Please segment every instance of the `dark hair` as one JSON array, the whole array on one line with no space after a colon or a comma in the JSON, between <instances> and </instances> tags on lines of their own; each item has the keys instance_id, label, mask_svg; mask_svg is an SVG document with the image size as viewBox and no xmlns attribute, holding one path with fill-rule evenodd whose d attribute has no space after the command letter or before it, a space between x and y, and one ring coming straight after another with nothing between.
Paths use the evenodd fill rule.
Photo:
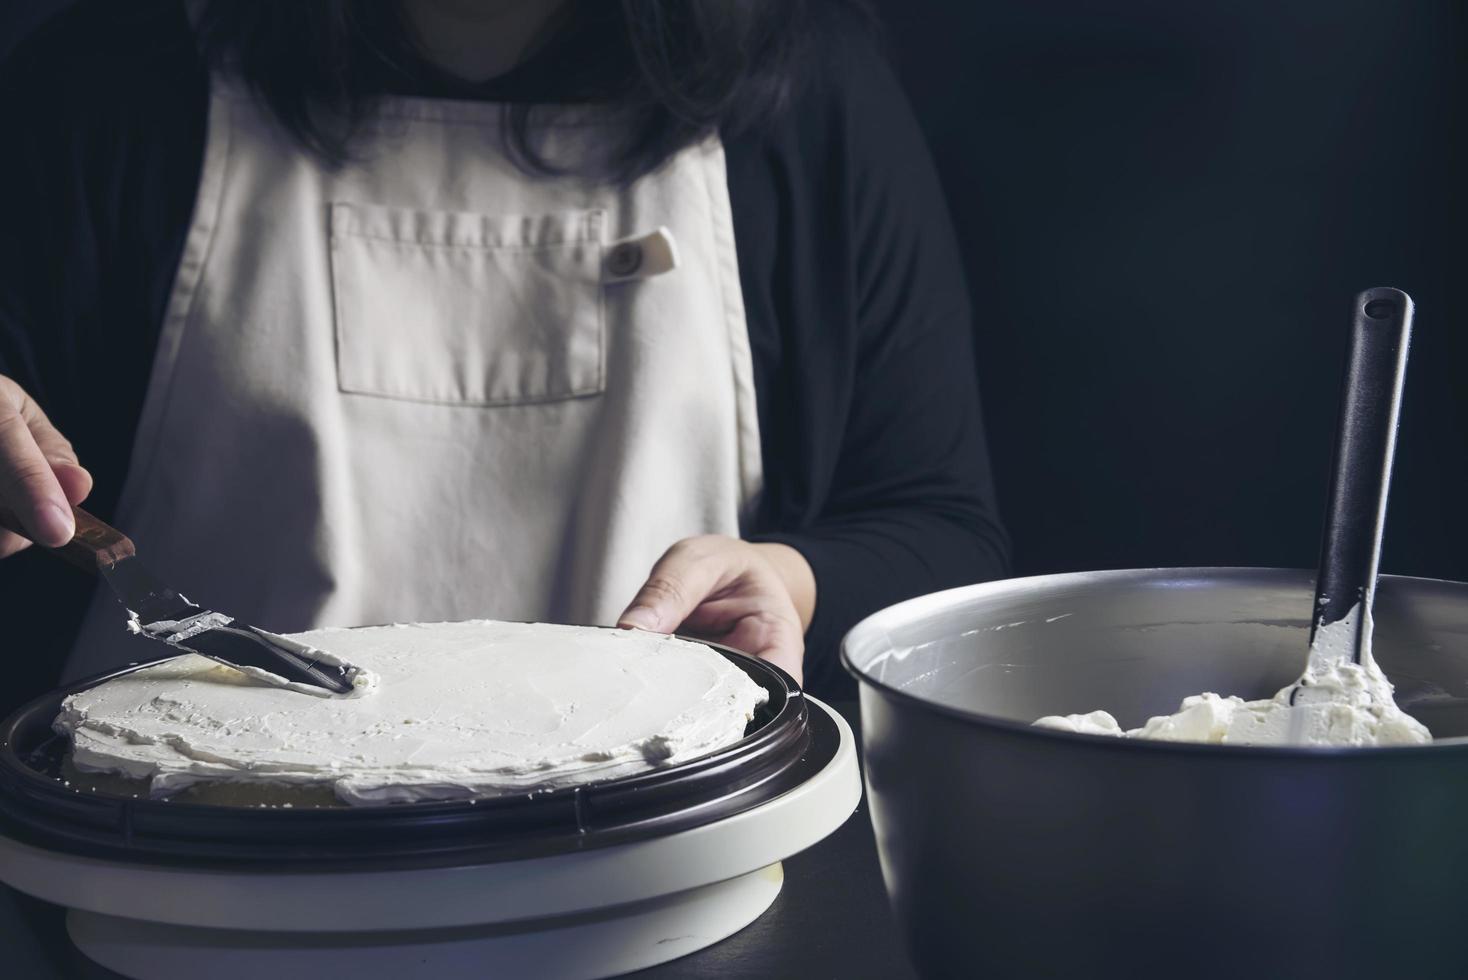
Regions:
<instances>
[{"instance_id":1,"label":"dark hair","mask_svg":"<svg viewBox=\"0 0 1468 980\"><path fill-rule=\"evenodd\" d=\"M621 138L607 156L575 169L595 169L600 175L628 180L654 169L676 151L715 130L741 132L777 115L792 98L815 26L805 0L570 0L548 48L564 37L591 39L595 59L571 58L557 65L558 103L597 103L613 112ZM397 0L205 0L198 23L202 50L210 64L239 76L302 144L333 164L350 158L352 138L380 95L424 72ZM532 135L541 116L554 108L507 100L509 150L525 168L543 172L567 169L537 152Z\"/></svg>"}]
</instances>

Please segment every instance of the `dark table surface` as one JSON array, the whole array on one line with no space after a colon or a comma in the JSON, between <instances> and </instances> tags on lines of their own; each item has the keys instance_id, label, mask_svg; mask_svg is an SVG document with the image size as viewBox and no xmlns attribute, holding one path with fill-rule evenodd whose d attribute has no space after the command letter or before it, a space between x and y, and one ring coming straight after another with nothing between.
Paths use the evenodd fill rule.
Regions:
<instances>
[{"instance_id":1,"label":"dark table surface","mask_svg":"<svg viewBox=\"0 0 1468 980\"><path fill-rule=\"evenodd\" d=\"M878 865L865 799L836 833L785 862L785 883L772 907L746 929L710 947L661 966L631 975L641 980L680 978L874 978L902 980L916 976L907 962L888 907ZM0 976L22 980L116 980L120 975L92 964L74 949L66 936L63 909L28 898L0 884ZM855 702L833 704L855 729L859 728Z\"/></svg>"}]
</instances>

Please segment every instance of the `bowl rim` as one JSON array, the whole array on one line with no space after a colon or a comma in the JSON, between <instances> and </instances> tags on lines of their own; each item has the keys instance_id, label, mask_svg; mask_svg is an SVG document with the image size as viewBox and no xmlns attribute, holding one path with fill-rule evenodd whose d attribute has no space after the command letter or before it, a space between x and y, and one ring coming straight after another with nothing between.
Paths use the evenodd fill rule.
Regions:
<instances>
[{"instance_id":1,"label":"bowl rim","mask_svg":"<svg viewBox=\"0 0 1468 980\"><path fill-rule=\"evenodd\" d=\"M1162 573L1177 579L1232 579L1314 585L1314 570L1247 566L1160 566L1142 568L1091 570L997 579L924 594L890 605L863 618L844 635L840 645L840 663L857 681L862 694L868 689L900 704L1013 736L1044 740L1056 745L1175 755L1291 759L1315 762L1332 759L1382 758L1384 753L1398 756L1452 750L1468 753L1468 736L1447 737L1423 744L1370 746L1239 745L1132 738L1057 730L922 698L870 674L852 660L853 646L890 633L891 628L931 611L954 604L1052 588L1122 582L1155 582ZM1389 590L1405 587L1449 588L1468 600L1468 583L1433 578L1382 574L1377 581Z\"/></svg>"}]
</instances>

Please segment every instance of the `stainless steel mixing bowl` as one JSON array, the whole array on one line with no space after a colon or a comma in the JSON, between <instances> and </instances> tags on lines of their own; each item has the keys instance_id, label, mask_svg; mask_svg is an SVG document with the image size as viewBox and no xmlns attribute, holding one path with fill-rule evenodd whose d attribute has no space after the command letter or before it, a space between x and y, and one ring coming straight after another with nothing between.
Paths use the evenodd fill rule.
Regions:
<instances>
[{"instance_id":1,"label":"stainless steel mixing bowl","mask_svg":"<svg viewBox=\"0 0 1468 980\"><path fill-rule=\"evenodd\" d=\"M983 584L914 599L872 615L845 637L843 659L859 681L868 796L887 888L915 962L924 975L995 978L1132 977L1388 978L1468 975L1461 895L1468 884L1468 623L1468 585L1388 576L1380 582L1375 619L1377 658L1397 686L1399 704L1427 725L1440 741L1428 746L1357 749L1258 748L1123 740L1035 729L1028 724L1042 715L1108 709L1128 728L1202 690L1265 698L1296 678L1304 663L1312 574L1303 571L1199 568L1080 573Z\"/></svg>"}]
</instances>

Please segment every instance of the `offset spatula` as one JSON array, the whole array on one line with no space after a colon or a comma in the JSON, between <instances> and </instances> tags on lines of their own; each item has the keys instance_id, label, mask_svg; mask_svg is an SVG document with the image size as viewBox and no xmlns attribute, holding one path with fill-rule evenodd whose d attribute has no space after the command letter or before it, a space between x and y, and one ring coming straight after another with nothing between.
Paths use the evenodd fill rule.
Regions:
<instances>
[{"instance_id":1,"label":"offset spatula","mask_svg":"<svg viewBox=\"0 0 1468 980\"><path fill-rule=\"evenodd\" d=\"M57 549L44 549L88 571L100 574L129 614L134 629L143 635L236 668L255 668L294 682L340 694L352 691L353 668L318 660L285 648L260 631L223 614L203 609L157 579L137 558L135 545L128 537L77 506L73 508L77 530L71 542ZM0 510L0 525L23 536L28 533L9 515Z\"/></svg>"}]
</instances>

